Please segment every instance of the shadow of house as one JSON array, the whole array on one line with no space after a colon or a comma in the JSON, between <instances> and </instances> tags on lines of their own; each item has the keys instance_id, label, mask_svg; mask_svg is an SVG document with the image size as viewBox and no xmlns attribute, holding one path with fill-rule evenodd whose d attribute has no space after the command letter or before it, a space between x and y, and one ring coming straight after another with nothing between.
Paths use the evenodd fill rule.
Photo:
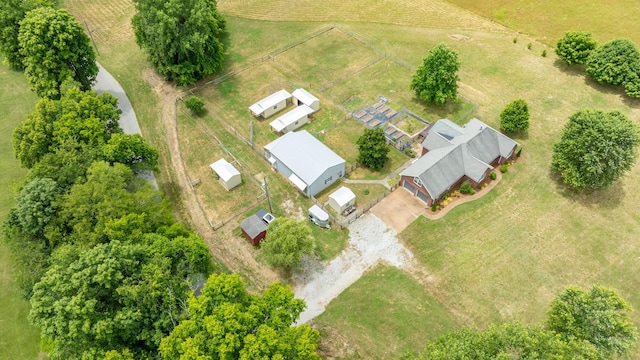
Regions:
<instances>
[{"instance_id":1,"label":"shadow of house","mask_svg":"<svg viewBox=\"0 0 640 360\"><path fill-rule=\"evenodd\" d=\"M487 176L496 166L504 163L514 157L518 143L487 125L475 117L462 127L446 119L439 120L429 130L422 144L423 148L422 156L406 169L400 173L402 186L430 206L445 194L458 186L464 181L469 181L475 189L482 183L487 181Z\"/></svg>"}]
</instances>

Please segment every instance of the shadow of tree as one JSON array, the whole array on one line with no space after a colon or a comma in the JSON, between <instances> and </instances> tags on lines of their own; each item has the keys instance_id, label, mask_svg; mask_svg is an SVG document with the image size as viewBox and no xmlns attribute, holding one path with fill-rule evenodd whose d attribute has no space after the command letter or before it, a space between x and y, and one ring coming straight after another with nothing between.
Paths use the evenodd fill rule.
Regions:
<instances>
[{"instance_id":1,"label":"shadow of tree","mask_svg":"<svg viewBox=\"0 0 640 360\"><path fill-rule=\"evenodd\" d=\"M577 190L567 185L558 171L549 166L549 177L555 185L558 192L564 197L573 201L577 202L586 207L591 208L611 209L619 207L621 202L625 195L625 191L621 181L617 181L607 188L595 190L591 189Z\"/></svg>"}]
</instances>

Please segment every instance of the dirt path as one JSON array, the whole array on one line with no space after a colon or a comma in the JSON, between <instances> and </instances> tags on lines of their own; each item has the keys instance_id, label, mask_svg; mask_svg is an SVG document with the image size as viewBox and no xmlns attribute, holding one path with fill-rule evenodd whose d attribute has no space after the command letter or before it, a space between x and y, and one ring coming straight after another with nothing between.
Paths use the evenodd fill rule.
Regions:
<instances>
[{"instance_id":1,"label":"dirt path","mask_svg":"<svg viewBox=\"0 0 640 360\"><path fill-rule=\"evenodd\" d=\"M175 121L176 112L175 99L182 95L181 91L164 81L153 71L148 71L143 74L143 78L151 85L157 95L160 114L159 115L166 133L166 141L170 155L171 165L179 191L183 206L196 232L203 238L213 255L233 272L243 274L254 288L261 290L269 284L279 280L277 274L265 266L260 265L251 254L248 243L237 236L220 236L213 232L205 215L202 211L194 192L190 190L180 148L178 133Z\"/></svg>"},{"instance_id":2,"label":"dirt path","mask_svg":"<svg viewBox=\"0 0 640 360\"><path fill-rule=\"evenodd\" d=\"M384 262L404 270L413 275L419 275L423 281L430 281L426 272L416 271L419 267L410 251L397 241L397 233L376 216L369 213L357 220L349 226L350 237L348 246L339 256L328 263L322 263L313 259L306 259L304 266L305 270L294 277L296 297L304 299L307 304L307 308L300 316L298 323L306 323L322 313L330 302L362 276L368 270L380 262Z\"/></svg>"}]
</instances>

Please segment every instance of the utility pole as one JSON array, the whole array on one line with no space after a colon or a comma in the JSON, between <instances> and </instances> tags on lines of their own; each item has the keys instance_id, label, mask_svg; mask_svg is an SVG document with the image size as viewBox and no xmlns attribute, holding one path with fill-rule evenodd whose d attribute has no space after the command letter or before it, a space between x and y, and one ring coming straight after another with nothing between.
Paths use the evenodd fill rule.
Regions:
<instances>
[{"instance_id":1,"label":"utility pole","mask_svg":"<svg viewBox=\"0 0 640 360\"><path fill-rule=\"evenodd\" d=\"M273 214L272 202L270 197L269 188L267 182L266 175L263 179L263 183L262 185L267 197L269 205L270 213Z\"/></svg>"},{"instance_id":2,"label":"utility pole","mask_svg":"<svg viewBox=\"0 0 640 360\"><path fill-rule=\"evenodd\" d=\"M95 49L98 56L100 56L100 54L97 46L92 34L92 31L90 30L86 20L85 18L84 23L88 33L89 34Z\"/></svg>"}]
</instances>

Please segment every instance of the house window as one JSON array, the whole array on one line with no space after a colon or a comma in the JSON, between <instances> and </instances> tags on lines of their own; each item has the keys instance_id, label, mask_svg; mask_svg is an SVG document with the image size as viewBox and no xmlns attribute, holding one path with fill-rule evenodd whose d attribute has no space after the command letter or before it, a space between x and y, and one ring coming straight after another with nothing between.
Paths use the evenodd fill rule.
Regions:
<instances>
[{"instance_id":1,"label":"house window","mask_svg":"<svg viewBox=\"0 0 640 360\"><path fill-rule=\"evenodd\" d=\"M419 186L422 186L422 183L419 177L414 177L413 180L414 183Z\"/></svg>"},{"instance_id":2,"label":"house window","mask_svg":"<svg viewBox=\"0 0 640 360\"><path fill-rule=\"evenodd\" d=\"M273 108L275 111L278 107L278 105L275 105Z\"/></svg>"},{"instance_id":3,"label":"house window","mask_svg":"<svg viewBox=\"0 0 640 360\"><path fill-rule=\"evenodd\" d=\"M326 184L332 181L332 176L331 176L325 180L325 184Z\"/></svg>"}]
</instances>

